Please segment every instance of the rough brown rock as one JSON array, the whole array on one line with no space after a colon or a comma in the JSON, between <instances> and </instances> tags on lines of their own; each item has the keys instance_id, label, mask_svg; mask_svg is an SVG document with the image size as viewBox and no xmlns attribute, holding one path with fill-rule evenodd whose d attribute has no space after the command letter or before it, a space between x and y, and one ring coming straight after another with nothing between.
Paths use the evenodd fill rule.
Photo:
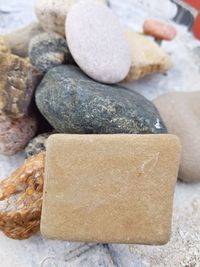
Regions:
<instances>
[{"instance_id":1,"label":"rough brown rock","mask_svg":"<svg viewBox=\"0 0 200 267\"><path fill-rule=\"evenodd\" d=\"M163 95L154 100L154 102L158 109L165 123L168 130L170 134L176 134L180 138L183 147L182 152L182 156L180 169L179 176L180 179L186 182L195 182L200 181L200 166L199 162L200 156L200 92L172 92Z\"/></svg>"},{"instance_id":2,"label":"rough brown rock","mask_svg":"<svg viewBox=\"0 0 200 267\"><path fill-rule=\"evenodd\" d=\"M9 237L15 239L24 239L28 238L32 235L39 231L40 225L40 220L42 204L43 185L44 163L44 152L32 157L25 161L23 165L14 172L6 179L0 182L0 229Z\"/></svg>"},{"instance_id":3,"label":"rough brown rock","mask_svg":"<svg viewBox=\"0 0 200 267\"><path fill-rule=\"evenodd\" d=\"M172 135L82 135L58 134L49 136L47 143L45 170L45 183L41 225L41 233L48 238L61 239L69 241L118 243L163 244L169 241L170 235L173 197L178 171L180 155L180 144L178 138Z\"/></svg>"},{"instance_id":4,"label":"rough brown rock","mask_svg":"<svg viewBox=\"0 0 200 267\"><path fill-rule=\"evenodd\" d=\"M29 113L32 99L34 91L41 78L41 73L36 70L30 63L27 59L20 58L20 57L7 53L0 53L0 108L1 112L13 118L20 118Z\"/></svg>"},{"instance_id":5,"label":"rough brown rock","mask_svg":"<svg viewBox=\"0 0 200 267\"><path fill-rule=\"evenodd\" d=\"M167 71L171 66L172 65L171 60L168 54L164 52L161 47L159 47L156 43L149 39L145 36L141 34L128 30L126 33L128 41L131 51L132 63L131 68L127 77L126 77L125 81L131 81L140 79L147 75L155 73L163 73Z\"/></svg>"},{"instance_id":6,"label":"rough brown rock","mask_svg":"<svg viewBox=\"0 0 200 267\"><path fill-rule=\"evenodd\" d=\"M37 120L33 117L26 117L18 119L10 119L10 118L3 115L0 115L0 154L6 155L10 156L15 154L20 151L24 149L24 148L31 139L35 136L37 129Z\"/></svg>"},{"instance_id":7,"label":"rough brown rock","mask_svg":"<svg viewBox=\"0 0 200 267\"><path fill-rule=\"evenodd\" d=\"M7 44L13 54L23 57L27 57L28 55L28 51L29 43L31 39L32 38L40 33L44 32L42 28L39 23L35 22L34 23L30 23L30 24L24 27L17 30L3 35L3 37Z\"/></svg>"},{"instance_id":8,"label":"rough brown rock","mask_svg":"<svg viewBox=\"0 0 200 267\"><path fill-rule=\"evenodd\" d=\"M6 42L4 38L0 36L0 53L9 53L10 51L10 50L7 44L6 43Z\"/></svg>"}]
</instances>

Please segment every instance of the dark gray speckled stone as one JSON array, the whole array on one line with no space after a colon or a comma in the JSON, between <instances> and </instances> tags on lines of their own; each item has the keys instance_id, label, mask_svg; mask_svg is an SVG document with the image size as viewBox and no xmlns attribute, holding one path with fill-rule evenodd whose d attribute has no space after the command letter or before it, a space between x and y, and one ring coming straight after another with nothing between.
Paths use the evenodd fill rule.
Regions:
<instances>
[{"instance_id":1,"label":"dark gray speckled stone","mask_svg":"<svg viewBox=\"0 0 200 267\"><path fill-rule=\"evenodd\" d=\"M80 134L102 134L125 133L142 134L149 133L158 134L167 132L166 128L160 116L158 111L154 105L144 97L137 93L118 86L111 86L99 83L92 80L83 74L77 67L71 66L60 66L52 69L46 74L36 91L36 102L39 109L44 116L49 122L58 132Z\"/></svg>"},{"instance_id":2,"label":"dark gray speckled stone","mask_svg":"<svg viewBox=\"0 0 200 267\"><path fill-rule=\"evenodd\" d=\"M31 39L29 47L29 56L32 64L39 70L43 72L45 72L52 68L56 66L58 66L64 63L69 63L73 61L72 58L71 54L69 51L66 40L60 35L55 33L45 33L47 32L39 34Z\"/></svg>"}]
</instances>

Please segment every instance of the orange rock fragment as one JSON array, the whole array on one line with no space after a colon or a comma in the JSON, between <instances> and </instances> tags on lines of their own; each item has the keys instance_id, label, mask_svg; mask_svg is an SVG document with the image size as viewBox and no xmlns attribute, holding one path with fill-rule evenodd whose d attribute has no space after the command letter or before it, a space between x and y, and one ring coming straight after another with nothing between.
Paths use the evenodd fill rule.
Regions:
<instances>
[{"instance_id":1,"label":"orange rock fragment","mask_svg":"<svg viewBox=\"0 0 200 267\"><path fill-rule=\"evenodd\" d=\"M150 19L146 19L143 26L143 30L145 34L150 35L156 38L157 39L170 41L174 39L176 37L177 33L176 28L172 26L162 22L156 20Z\"/></svg>"},{"instance_id":2,"label":"orange rock fragment","mask_svg":"<svg viewBox=\"0 0 200 267\"><path fill-rule=\"evenodd\" d=\"M44 166L45 153L41 152L35 156L31 157L23 163L24 164L15 171L7 178L0 183L0 229L9 237L13 239L20 239L20 240L28 238L40 230L40 221L42 205L43 186Z\"/></svg>"}]
</instances>

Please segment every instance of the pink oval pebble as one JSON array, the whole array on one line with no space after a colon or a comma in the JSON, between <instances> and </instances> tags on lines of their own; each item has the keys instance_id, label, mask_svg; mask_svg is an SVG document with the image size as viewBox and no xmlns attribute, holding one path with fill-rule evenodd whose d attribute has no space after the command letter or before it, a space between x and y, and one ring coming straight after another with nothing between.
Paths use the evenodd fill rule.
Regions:
<instances>
[{"instance_id":1,"label":"pink oval pebble","mask_svg":"<svg viewBox=\"0 0 200 267\"><path fill-rule=\"evenodd\" d=\"M145 21L143 26L143 30L145 34L150 35L156 38L157 39L166 40L170 41L174 39L177 33L176 29L172 26L159 21L153 20L154 19L149 19Z\"/></svg>"}]
</instances>

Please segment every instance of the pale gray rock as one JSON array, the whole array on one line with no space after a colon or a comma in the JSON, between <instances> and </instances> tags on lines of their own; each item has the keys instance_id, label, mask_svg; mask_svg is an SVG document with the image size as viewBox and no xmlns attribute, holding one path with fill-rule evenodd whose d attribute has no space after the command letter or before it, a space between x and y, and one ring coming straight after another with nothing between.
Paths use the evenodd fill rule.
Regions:
<instances>
[{"instance_id":1,"label":"pale gray rock","mask_svg":"<svg viewBox=\"0 0 200 267\"><path fill-rule=\"evenodd\" d=\"M162 95L154 100L154 103L157 107L162 117L165 122L168 129L169 133L177 135L180 139L182 144L182 153L180 169L179 173L179 177L182 181L189 182L200 182L200 163L199 165L200 152L200 91L194 92L173 92Z\"/></svg>"},{"instance_id":2,"label":"pale gray rock","mask_svg":"<svg viewBox=\"0 0 200 267\"><path fill-rule=\"evenodd\" d=\"M68 13L73 4L77 2L79 0L36 0L35 5L35 11L36 15L40 22L44 30L48 32L55 32L60 34L64 36L65 34L65 21ZM107 0L97 0L100 2L107 4Z\"/></svg>"},{"instance_id":3,"label":"pale gray rock","mask_svg":"<svg viewBox=\"0 0 200 267\"><path fill-rule=\"evenodd\" d=\"M36 133L37 129L37 123L38 125L36 118L32 117L25 117L18 119L12 119L4 115L0 115L0 154L6 155L10 156L22 151L29 141L33 138Z\"/></svg>"},{"instance_id":4,"label":"pale gray rock","mask_svg":"<svg viewBox=\"0 0 200 267\"><path fill-rule=\"evenodd\" d=\"M130 69L131 63L131 52L123 28L114 14L109 8L102 4L92 0L82 0L73 5L68 14L66 21L66 35L69 48L74 59L80 68L90 77L97 81L111 84L120 82L126 77Z\"/></svg>"}]
</instances>

